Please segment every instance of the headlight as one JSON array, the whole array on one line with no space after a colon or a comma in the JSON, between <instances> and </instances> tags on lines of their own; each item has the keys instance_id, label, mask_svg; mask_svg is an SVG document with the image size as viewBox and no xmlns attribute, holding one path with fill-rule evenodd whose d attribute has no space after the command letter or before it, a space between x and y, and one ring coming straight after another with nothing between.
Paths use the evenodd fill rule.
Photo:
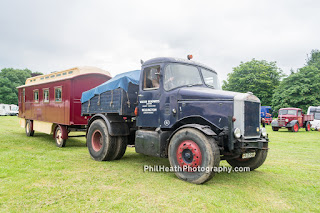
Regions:
<instances>
[{"instance_id":1,"label":"headlight","mask_svg":"<svg viewBox=\"0 0 320 213\"><path fill-rule=\"evenodd\" d=\"M290 119L285 119L285 122L288 122L289 120Z\"/></svg>"},{"instance_id":2,"label":"headlight","mask_svg":"<svg viewBox=\"0 0 320 213\"><path fill-rule=\"evenodd\" d=\"M261 134L264 138L265 137L267 136L267 132L265 128L261 128Z\"/></svg>"},{"instance_id":3,"label":"headlight","mask_svg":"<svg viewBox=\"0 0 320 213\"><path fill-rule=\"evenodd\" d=\"M240 138L241 136L241 130L238 128L237 127L234 131L234 134L235 138Z\"/></svg>"}]
</instances>

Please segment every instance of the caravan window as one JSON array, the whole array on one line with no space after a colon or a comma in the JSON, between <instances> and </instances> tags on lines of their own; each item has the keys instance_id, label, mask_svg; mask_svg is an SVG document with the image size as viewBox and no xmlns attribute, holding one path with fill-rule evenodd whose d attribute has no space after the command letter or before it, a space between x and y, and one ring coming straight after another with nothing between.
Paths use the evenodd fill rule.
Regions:
<instances>
[{"instance_id":1,"label":"caravan window","mask_svg":"<svg viewBox=\"0 0 320 213\"><path fill-rule=\"evenodd\" d=\"M56 87L55 90L55 101L57 102L61 102L62 100L62 88L60 87Z\"/></svg>"},{"instance_id":2,"label":"caravan window","mask_svg":"<svg viewBox=\"0 0 320 213\"><path fill-rule=\"evenodd\" d=\"M39 102L39 90L34 90L34 102Z\"/></svg>"},{"instance_id":3,"label":"caravan window","mask_svg":"<svg viewBox=\"0 0 320 213\"><path fill-rule=\"evenodd\" d=\"M49 89L44 89L43 92L43 102L48 103L49 101Z\"/></svg>"}]
</instances>

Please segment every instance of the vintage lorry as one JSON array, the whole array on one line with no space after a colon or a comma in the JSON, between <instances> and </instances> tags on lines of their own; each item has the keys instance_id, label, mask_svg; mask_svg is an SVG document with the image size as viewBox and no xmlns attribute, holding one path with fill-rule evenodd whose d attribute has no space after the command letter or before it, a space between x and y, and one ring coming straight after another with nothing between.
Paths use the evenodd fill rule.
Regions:
<instances>
[{"instance_id":1,"label":"vintage lorry","mask_svg":"<svg viewBox=\"0 0 320 213\"><path fill-rule=\"evenodd\" d=\"M314 120L314 116L312 115L306 115L302 113L302 109L298 108L281 108L279 111L277 120L273 120L271 124L272 128L273 131L277 131L281 128L284 127L293 132L298 132L300 128L305 128L306 131L310 131L311 126L310 122Z\"/></svg>"},{"instance_id":2,"label":"vintage lorry","mask_svg":"<svg viewBox=\"0 0 320 213\"><path fill-rule=\"evenodd\" d=\"M91 116L87 125L87 146L92 159L99 161L109 161L121 158L125 152L127 144L134 144L137 153L165 158L169 158L170 164L177 177L188 182L199 184L206 182L212 178L221 160L225 160L234 167L248 167L253 170L261 166L264 162L267 156L269 140L265 128L260 128L260 100L251 93L239 93L220 90L217 74L211 67L189 60L165 57L158 57L141 63L143 69L122 74L97 87L82 94L82 116Z\"/></svg>"},{"instance_id":3,"label":"vintage lorry","mask_svg":"<svg viewBox=\"0 0 320 213\"><path fill-rule=\"evenodd\" d=\"M271 124L272 120L273 120L272 115L272 108L269 106L261 106L261 118L265 119L264 120L264 123L268 124L267 125Z\"/></svg>"}]
</instances>

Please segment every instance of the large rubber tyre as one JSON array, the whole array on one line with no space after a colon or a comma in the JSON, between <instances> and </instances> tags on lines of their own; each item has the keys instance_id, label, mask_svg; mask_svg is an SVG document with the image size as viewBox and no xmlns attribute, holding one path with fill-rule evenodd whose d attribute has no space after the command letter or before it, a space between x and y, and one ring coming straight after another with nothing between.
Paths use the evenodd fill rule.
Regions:
<instances>
[{"instance_id":1,"label":"large rubber tyre","mask_svg":"<svg viewBox=\"0 0 320 213\"><path fill-rule=\"evenodd\" d=\"M291 129L292 132L298 132L299 130L299 123L295 123L293 127Z\"/></svg>"},{"instance_id":2,"label":"large rubber tyre","mask_svg":"<svg viewBox=\"0 0 320 213\"><path fill-rule=\"evenodd\" d=\"M254 170L260 167L265 161L267 157L268 150L267 149L265 150L258 150L256 153L255 157L246 159L238 158L232 159L228 159L227 162L233 167L249 167L251 172L253 170Z\"/></svg>"},{"instance_id":3,"label":"large rubber tyre","mask_svg":"<svg viewBox=\"0 0 320 213\"><path fill-rule=\"evenodd\" d=\"M128 137L126 136L118 136L116 139L116 145L113 159L116 160L118 160L122 158L125 153L127 146L128 141Z\"/></svg>"},{"instance_id":4,"label":"large rubber tyre","mask_svg":"<svg viewBox=\"0 0 320 213\"><path fill-rule=\"evenodd\" d=\"M311 129L311 125L309 121L308 121L305 126L305 130L308 131L312 130Z\"/></svg>"},{"instance_id":5,"label":"large rubber tyre","mask_svg":"<svg viewBox=\"0 0 320 213\"><path fill-rule=\"evenodd\" d=\"M58 127L57 125L55 132L55 138L56 146L60 148L63 147L65 147L67 139L66 141L66 139L62 139L62 130L59 125Z\"/></svg>"},{"instance_id":6,"label":"large rubber tyre","mask_svg":"<svg viewBox=\"0 0 320 213\"><path fill-rule=\"evenodd\" d=\"M204 169L208 171L195 170L197 171L175 171L176 176L181 179L195 184L201 184L205 182L210 180L214 175L214 168L219 166L220 160L220 153L219 148L216 143L214 139L205 135L198 130L191 128L186 128L178 131L174 135L170 141L168 152L169 161L172 168L182 168L185 166L189 166L192 168L199 167Z\"/></svg>"},{"instance_id":7,"label":"large rubber tyre","mask_svg":"<svg viewBox=\"0 0 320 213\"><path fill-rule=\"evenodd\" d=\"M116 137L112 137L108 132L108 129L105 123L102 119L98 119L94 121L93 121L89 128L87 136L87 146L90 154L93 159L97 161L110 161L114 159L115 157Z\"/></svg>"},{"instance_id":8,"label":"large rubber tyre","mask_svg":"<svg viewBox=\"0 0 320 213\"><path fill-rule=\"evenodd\" d=\"M30 130L33 128L31 128L33 124L32 125L32 121L28 120L26 121L25 130L26 134L29 138L29 136L33 136L34 134L34 130Z\"/></svg>"},{"instance_id":9,"label":"large rubber tyre","mask_svg":"<svg viewBox=\"0 0 320 213\"><path fill-rule=\"evenodd\" d=\"M279 127L272 127L273 132L274 131L278 131L279 129Z\"/></svg>"}]
</instances>

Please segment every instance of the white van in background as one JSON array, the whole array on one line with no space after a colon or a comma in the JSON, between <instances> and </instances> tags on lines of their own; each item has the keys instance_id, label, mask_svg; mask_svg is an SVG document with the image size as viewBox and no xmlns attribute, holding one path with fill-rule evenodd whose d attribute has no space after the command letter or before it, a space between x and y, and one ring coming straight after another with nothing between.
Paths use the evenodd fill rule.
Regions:
<instances>
[{"instance_id":1,"label":"white van in background","mask_svg":"<svg viewBox=\"0 0 320 213\"><path fill-rule=\"evenodd\" d=\"M4 116L11 115L9 114L10 112L10 105L6 104L0 104L0 116Z\"/></svg>"},{"instance_id":2,"label":"white van in background","mask_svg":"<svg viewBox=\"0 0 320 213\"><path fill-rule=\"evenodd\" d=\"M19 107L17 105L11 104L10 106L10 110L9 115L13 116L17 116L19 113Z\"/></svg>"},{"instance_id":3,"label":"white van in background","mask_svg":"<svg viewBox=\"0 0 320 213\"><path fill-rule=\"evenodd\" d=\"M314 120L310 122L311 126L311 128L314 128L316 130L320 130L320 106L316 107L317 106L309 106L307 113L309 115L314 115Z\"/></svg>"}]
</instances>

